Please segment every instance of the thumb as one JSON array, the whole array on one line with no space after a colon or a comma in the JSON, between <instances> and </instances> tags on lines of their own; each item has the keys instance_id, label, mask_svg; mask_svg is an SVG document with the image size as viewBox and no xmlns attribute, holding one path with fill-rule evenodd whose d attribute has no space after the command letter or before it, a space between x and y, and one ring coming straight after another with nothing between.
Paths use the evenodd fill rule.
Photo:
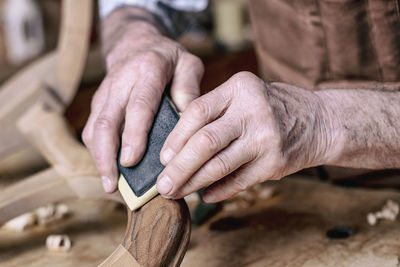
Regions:
<instances>
[{"instance_id":1,"label":"thumb","mask_svg":"<svg viewBox=\"0 0 400 267\"><path fill-rule=\"evenodd\" d=\"M179 110L180 111L184 111L188 104L195 99L200 96L200 83L204 73L204 66L201 60L197 57L191 54L184 52L179 58L175 70L171 87L171 96L173 101Z\"/></svg>"}]
</instances>

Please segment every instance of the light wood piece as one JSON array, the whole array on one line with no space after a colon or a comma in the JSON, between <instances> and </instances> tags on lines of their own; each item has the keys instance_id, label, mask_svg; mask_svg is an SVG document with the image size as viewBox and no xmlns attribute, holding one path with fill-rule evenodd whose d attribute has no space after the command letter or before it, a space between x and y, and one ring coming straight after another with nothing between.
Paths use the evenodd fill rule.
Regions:
<instances>
[{"instance_id":1,"label":"light wood piece","mask_svg":"<svg viewBox=\"0 0 400 267\"><path fill-rule=\"evenodd\" d=\"M83 71L89 46L89 38L91 30L92 15L92 0L82 0L78 1L70 0L63 0L62 7L61 29L58 46L56 50L32 63L11 78L0 87L0 160L29 147L30 145L24 137L18 130L15 124L20 116L37 103L41 103L55 111L62 113L64 109L70 102L74 96ZM35 151L31 149L30 152Z\"/></svg>"}]
</instances>

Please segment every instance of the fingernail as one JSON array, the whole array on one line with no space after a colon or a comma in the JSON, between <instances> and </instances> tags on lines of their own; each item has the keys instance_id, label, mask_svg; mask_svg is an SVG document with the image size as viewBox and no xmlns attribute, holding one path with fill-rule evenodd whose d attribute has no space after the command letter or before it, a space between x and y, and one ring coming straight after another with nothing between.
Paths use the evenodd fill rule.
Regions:
<instances>
[{"instance_id":1,"label":"fingernail","mask_svg":"<svg viewBox=\"0 0 400 267\"><path fill-rule=\"evenodd\" d=\"M112 190L112 184L110 178L106 176L103 176L101 177L102 181L103 187L106 192L111 192Z\"/></svg>"},{"instance_id":2,"label":"fingernail","mask_svg":"<svg viewBox=\"0 0 400 267\"><path fill-rule=\"evenodd\" d=\"M123 148L122 148L121 152L121 156L120 160L122 165L129 165L132 161L133 155L132 150L130 146L128 146Z\"/></svg>"},{"instance_id":3,"label":"fingernail","mask_svg":"<svg viewBox=\"0 0 400 267\"><path fill-rule=\"evenodd\" d=\"M167 195L171 190L173 186L173 184L171 180L168 176L164 176L158 181L157 186L157 188L158 192L162 195Z\"/></svg>"},{"instance_id":4,"label":"fingernail","mask_svg":"<svg viewBox=\"0 0 400 267\"><path fill-rule=\"evenodd\" d=\"M163 153L163 159L166 164L176 155L174 151L169 148L168 148L164 150Z\"/></svg>"}]
</instances>

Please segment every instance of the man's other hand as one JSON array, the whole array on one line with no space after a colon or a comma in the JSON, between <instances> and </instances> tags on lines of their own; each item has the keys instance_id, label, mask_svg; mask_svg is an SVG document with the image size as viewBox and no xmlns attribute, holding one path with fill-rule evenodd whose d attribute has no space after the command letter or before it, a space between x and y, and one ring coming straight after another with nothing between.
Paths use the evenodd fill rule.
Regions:
<instances>
[{"instance_id":1,"label":"man's other hand","mask_svg":"<svg viewBox=\"0 0 400 267\"><path fill-rule=\"evenodd\" d=\"M303 168L318 165L326 160L331 142L326 140L334 140L329 134L333 133L328 117L316 94L290 85L279 83L266 83L251 73L243 72L235 75L219 87L193 101L183 113L178 123L167 139L161 152L161 161L166 167L158 178L157 189L166 198L181 198L204 187L203 199L207 202L216 202L224 200L253 185L266 180L279 179Z\"/></svg>"}]
</instances>

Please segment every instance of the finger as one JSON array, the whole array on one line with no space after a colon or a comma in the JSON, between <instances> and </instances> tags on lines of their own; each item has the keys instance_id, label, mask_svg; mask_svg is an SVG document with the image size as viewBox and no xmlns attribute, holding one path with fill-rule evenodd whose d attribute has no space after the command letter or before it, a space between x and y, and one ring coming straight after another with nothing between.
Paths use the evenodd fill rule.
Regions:
<instances>
[{"instance_id":1,"label":"finger","mask_svg":"<svg viewBox=\"0 0 400 267\"><path fill-rule=\"evenodd\" d=\"M188 104L195 99L200 96L200 83L204 73L204 68L203 64L199 58L195 56L185 52L179 58L175 71L170 91L172 99L175 104L180 111L184 111Z\"/></svg>"},{"instance_id":2,"label":"finger","mask_svg":"<svg viewBox=\"0 0 400 267\"><path fill-rule=\"evenodd\" d=\"M221 116L226 109L229 103L228 97L223 90L218 91L217 89L193 101L183 113L177 124L167 138L160 153L160 159L163 165L165 165L177 154L194 134L204 126Z\"/></svg>"},{"instance_id":3,"label":"finger","mask_svg":"<svg viewBox=\"0 0 400 267\"><path fill-rule=\"evenodd\" d=\"M94 157L97 168L102 179L104 188L106 192L113 192L116 188L118 172L116 166L116 157L119 144L119 131L123 116L123 107L114 108L111 104L106 104L96 120L94 126L94 136L91 151Z\"/></svg>"},{"instance_id":4,"label":"finger","mask_svg":"<svg viewBox=\"0 0 400 267\"><path fill-rule=\"evenodd\" d=\"M120 68L108 74L102 82L98 89L93 97L91 104L91 112L82 134L82 138L86 146L87 146L90 150L93 142L95 128L94 125L100 113L103 109L106 103L110 103L115 106L118 105L123 105L119 103L126 103L125 99L127 98L128 91L129 87L133 82L135 78L134 73L132 70L132 66L127 65Z\"/></svg>"},{"instance_id":5,"label":"finger","mask_svg":"<svg viewBox=\"0 0 400 267\"><path fill-rule=\"evenodd\" d=\"M226 177L218 181L207 188L203 192L203 200L208 203L214 203L228 199L232 197L238 193L244 191L254 184L262 180L263 177L260 176L260 172L257 167L258 162L250 162L237 170Z\"/></svg>"},{"instance_id":6,"label":"finger","mask_svg":"<svg viewBox=\"0 0 400 267\"><path fill-rule=\"evenodd\" d=\"M125 108L128 98L129 86L126 84L132 84L133 77L130 72L124 70L122 75L115 76L116 79L110 80L110 89L109 87L106 103L100 112L94 123L93 130L93 138L90 150L93 156L100 175L101 175L103 181L103 185L106 192L111 192L115 191L117 183L117 177L118 173L116 165L116 157L119 144L121 127L124 117Z\"/></svg>"},{"instance_id":7,"label":"finger","mask_svg":"<svg viewBox=\"0 0 400 267\"><path fill-rule=\"evenodd\" d=\"M90 149L91 145L93 139L94 123L102 109L103 108L106 101L108 92L107 91L109 81L108 79L104 79L94 95L91 102L91 107L90 114L82 133L82 139L86 147Z\"/></svg>"},{"instance_id":8,"label":"finger","mask_svg":"<svg viewBox=\"0 0 400 267\"><path fill-rule=\"evenodd\" d=\"M200 170L195 173L178 191L175 197L177 198L181 198L202 188L208 186L218 180L228 175L236 170L240 167L253 159L252 154L248 152L248 149L246 149L246 145L242 141L237 139L226 148L216 155L201 167Z\"/></svg>"},{"instance_id":9,"label":"finger","mask_svg":"<svg viewBox=\"0 0 400 267\"><path fill-rule=\"evenodd\" d=\"M142 78L135 83L131 92L128 104L126 110L124 130L122 135L121 164L128 167L136 164L142 157L146 149L148 134L151 128L155 116L158 110L159 104L168 79L168 77L165 77L165 73L162 68L153 70L150 74L150 77L142 76Z\"/></svg>"},{"instance_id":10,"label":"finger","mask_svg":"<svg viewBox=\"0 0 400 267\"><path fill-rule=\"evenodd\" d=\"M187 143L184 147L165 168L159 176L157 187L160 194L170 197L174 196L180 187L206 162L210 159L218 152L227 146L241 134L241 128L232 123L230 119L222 118L212 123L207 125L198 131Z\"/></svg>"}]
</instances>

